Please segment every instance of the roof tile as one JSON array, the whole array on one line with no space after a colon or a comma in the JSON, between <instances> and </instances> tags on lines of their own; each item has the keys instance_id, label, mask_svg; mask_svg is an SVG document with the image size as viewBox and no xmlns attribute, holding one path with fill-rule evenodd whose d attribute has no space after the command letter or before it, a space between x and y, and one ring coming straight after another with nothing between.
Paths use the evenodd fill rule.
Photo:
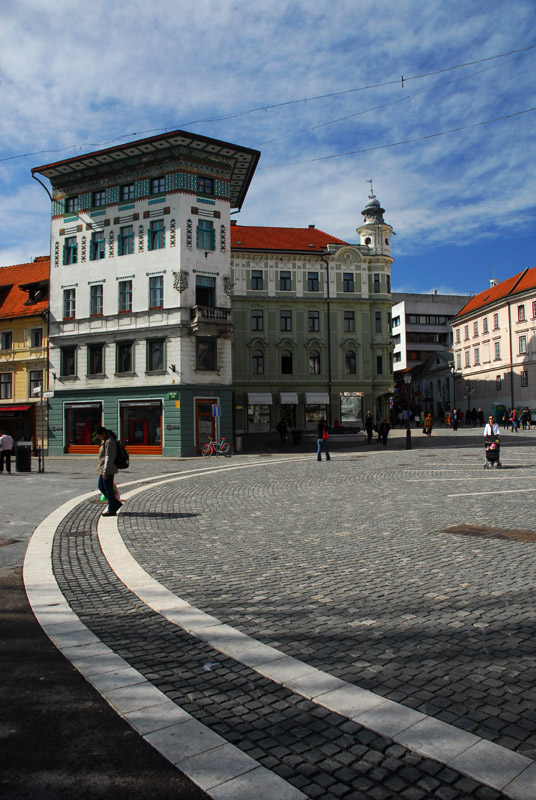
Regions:
<instances>
[{"instance_id":1,"label":"roof tile","mask_svg":"<svg viewBox=\"0 0 536 800\"><path fill-rule=\"evenodd\" d=\"M31 305L25 305L29 297L28 293L18 288L22 285L41 282L49 280L50 260L48 256L37 257L33 263L21 264L0 268L0 319L8 319L23 316L36 316L47 310L49 303L48 293L44 299Z\"/></svg>"},{"instance_id":2,"label":"roof tile","mask_svg":"<svg viewBox=\"0 0 536 800\"><path fill-rule=\"evenodd\" d=\"M327 244L346 244L348 243L316 228L287 228L231 225L231 248L236 251L245 250L306 251L321 252Z\"/></svg>"},{"instance_id":3,"label":"roof tile","mask_svg":"<svg viewBox=\"0 0 536 800\"><path fill-rule=\"evenodd\" d=\"M525 270L483 291L471 298L456 316L461 317L484 308L493 303L503 300L509 296L513 296L536 288L536 268L526 268Z\"/></svg>"}]
</instances>

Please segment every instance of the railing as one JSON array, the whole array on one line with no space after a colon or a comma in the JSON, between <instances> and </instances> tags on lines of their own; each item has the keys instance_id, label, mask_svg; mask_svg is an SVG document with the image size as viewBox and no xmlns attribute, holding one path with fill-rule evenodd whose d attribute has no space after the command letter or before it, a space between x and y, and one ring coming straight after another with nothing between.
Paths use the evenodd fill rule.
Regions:
<instances>
[{"instance_id":1,"label":"railing","mask_svg":"<svg viewBox=\"0 0 536 800\"><path fill-rule=\"evenodd\" d=\"M198 306L191 307L191 322L194 324L229 324L231 320L231 309L227 308L207 306Z\"/></svg>"}]
</instances>

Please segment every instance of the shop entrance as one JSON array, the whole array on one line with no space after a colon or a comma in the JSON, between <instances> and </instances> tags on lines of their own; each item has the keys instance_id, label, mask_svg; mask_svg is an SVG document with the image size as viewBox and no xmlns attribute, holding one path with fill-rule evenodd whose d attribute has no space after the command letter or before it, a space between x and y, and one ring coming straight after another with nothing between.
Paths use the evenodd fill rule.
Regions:
<instances>
[{"instance_id":1,"label":"shop entrance","mask_svg":"<svg viewBox=\"0 0 536 800\"><path fill-rule=\"evenodd\" d=\"M195 400L196 448L198 455L203 445L207 442L209 437L216 438L216 419L212 414L212 406L218 403L218 399L208 399L204 398Z\"/></svg>"}]
</instances>

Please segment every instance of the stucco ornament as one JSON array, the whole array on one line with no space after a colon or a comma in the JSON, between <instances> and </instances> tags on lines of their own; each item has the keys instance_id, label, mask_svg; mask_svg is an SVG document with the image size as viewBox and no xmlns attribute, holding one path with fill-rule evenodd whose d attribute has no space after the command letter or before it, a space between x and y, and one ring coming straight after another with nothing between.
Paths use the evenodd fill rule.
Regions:
<instances>
[{"instance_id":1,"label":"stucco ornament","mask_svg":"<svg viewBox=\"0 0 536 800\"><path fill-rule=\"evenodd\" d=\"M225 295L231 297L232 295L234 285L231 281L230 277L226 276L223 279L223 288Z\"/></svg>"},{"instance_id":2,"label":"stucco ornament","mask_svg":"<svg viewBox=\"0 0 536 800\"><path fill-rule=\"evenodd\" d=\"M181 270L178 272L173 272L173 285L176 290L182 293L184 291L188 288L189 276L188 272L185 270Z\"/></svg>"}]
</instances>

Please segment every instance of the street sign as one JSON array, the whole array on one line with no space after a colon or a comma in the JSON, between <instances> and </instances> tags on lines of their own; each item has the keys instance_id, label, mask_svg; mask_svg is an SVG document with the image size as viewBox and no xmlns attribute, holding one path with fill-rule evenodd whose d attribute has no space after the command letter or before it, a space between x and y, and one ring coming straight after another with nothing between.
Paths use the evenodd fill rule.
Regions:
<instances>
[{"instance_id":1,"label":"street sign","mask_svg":"<svg viewBox=\"0 0 536 800\"><path fill-rule=\"evenodd\" d=\"M212 408L212 416L216 418L217 417L221 417L221 406L213 403Z\"/></svg>"},{"instance_id":2,"label":"street sign","mask_svg":"<svg viewBox=\"0 0 536 800\"><path fill-rule=\"evenodd\" d=\"M54 397L54 392L52 391L48 391L43 393L43 397L46 398L50 398Z\"/></svg>"}]
</instances>

